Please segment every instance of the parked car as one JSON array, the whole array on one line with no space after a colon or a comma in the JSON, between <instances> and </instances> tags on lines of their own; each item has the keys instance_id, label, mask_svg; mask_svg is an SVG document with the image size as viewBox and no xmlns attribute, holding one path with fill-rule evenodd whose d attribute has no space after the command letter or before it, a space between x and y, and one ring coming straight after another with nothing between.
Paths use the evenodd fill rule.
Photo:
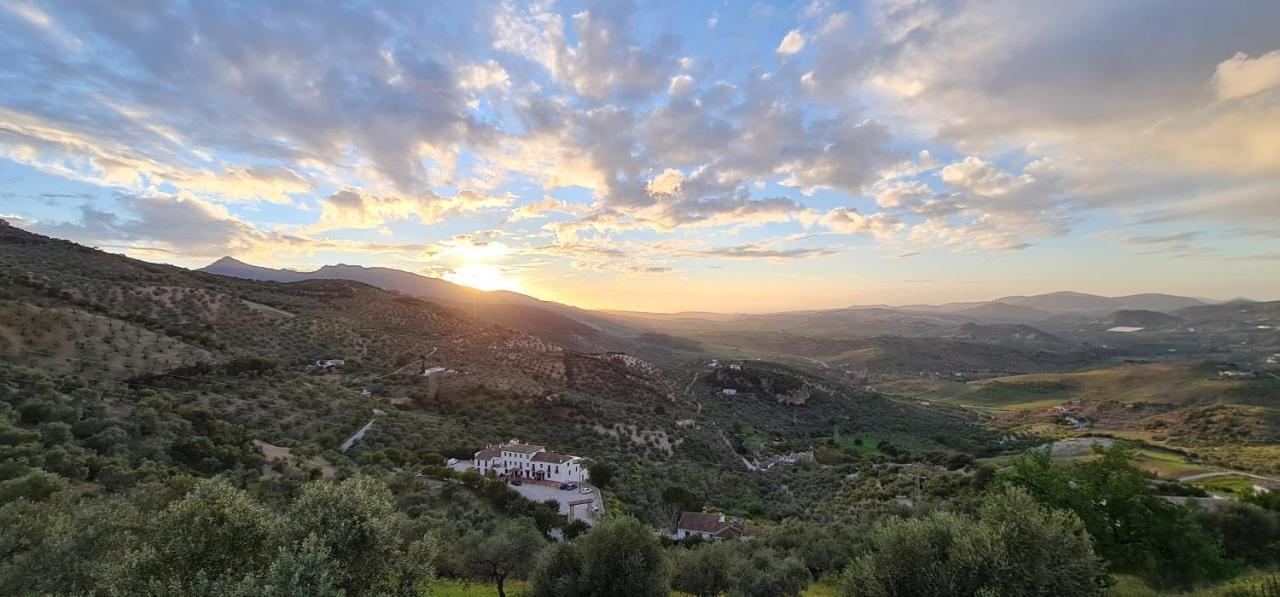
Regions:
<instances>
[{"instance_id":1,"label":"parked car","mask_svg":"<svg viewBox=\"0 0 1280 597\"><path fill-rule=\"evenodd\" d=\"M518 486L522 485L522 481L518 479L514 479L510 481L510 484L514 486Z\"/></svg>"},{"instance_id":2,"label":"parked car","mask_svg":"<svg viewBox=\"0 0 1280 597\"><path fill-rule=\"evenodd\" d=\"M592 488L588 487L582 487L580 491L581 494L590 494L593 492Z\"/></svg>"},{"instance_id":3,"label":"parked car","mask_svg":"<svg viewBox=\"0 0 1280 597\"><path fill-rule=\"evenodd\" d=\"M573 490L578 488L578 484L575 482L569 481L571 482L566 482L562 488L568 490Z\"/></svg>"}]
</instances>

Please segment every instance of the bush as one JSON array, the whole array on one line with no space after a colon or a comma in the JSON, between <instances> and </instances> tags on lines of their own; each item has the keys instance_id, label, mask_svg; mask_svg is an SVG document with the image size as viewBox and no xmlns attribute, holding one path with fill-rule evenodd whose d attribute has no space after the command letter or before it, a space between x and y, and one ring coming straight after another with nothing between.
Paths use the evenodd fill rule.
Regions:
<instances>
[{"instance_id":1,"label":"bush","mask_svg":"<svg viewBox=\"0 0 1280 597\"><path fill-rule=\"evenodd\" d=\"M534 575L533 591L535 595L560 597L630 595L639 597L668 595L667 560L650 528L631 518L606 520L575 541L558 545L542 558Z\"/></svg>"},{"instance_id":2,"label":"bush","mask_svg":"<svg viewBox=\"0 0 1280 597\"><path fill-rule=\"evenodd\" d=\"M978 520L948 512L935 512L924 518L890 521L877 525L869 535L871 552L857 558L842 574L840 584L845 595L1053 595L1064 596L1102 595L1105 575L1081 521L1071 513L1041 508L1024 490L1012 489L993 494L982 508Z\"/></svg>"}]
</instances>

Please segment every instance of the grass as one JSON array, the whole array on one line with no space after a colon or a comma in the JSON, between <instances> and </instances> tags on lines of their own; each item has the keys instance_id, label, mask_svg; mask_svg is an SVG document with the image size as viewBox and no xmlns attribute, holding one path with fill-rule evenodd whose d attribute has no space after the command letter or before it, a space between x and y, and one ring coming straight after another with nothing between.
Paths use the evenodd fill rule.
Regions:
<instances>
[{"instance_id":1,"label":"grass","mask_svg":"<svg viewBox=\"0 0 1280 597\"><path fill-rule=\"evenodd\" d=\"M1162 479L1171 479L1193 474L1215 470L1216 468L1193 463L1188 461L1186 456L1175 451L1148 447L1144 447L1135 451L1133 461L1136 466Z\"/></svg>"},{"instance_id":2,"label":"grass","mask_svg":"<svg viewBox=\"0 0 1280 597\"><path fill-rule=\"evenodd\" d=\"M435 597L490 597L498 595L496 587L493 583L447 579L441 579L432 583L430 587L430 596ZM512 596L526 595L532 586L529 581L508 579L505 584L504 588L507 595Z\"/></svg>"},{"instance_id":3,"label":"grass","mask_svg":"<svg viewBox=\"0 0 1280 597\"><path fill-rule=\"evenodd\" d=\"M844 453L854 453L862 455L877 453L880 442L877 438L862 437L860 444L851 439L841 441L840 448Z\"/></svg>"},{"instance_id":4,"label":"grass","mask_svg":"<svg viewBox=\"0 0 1280 597\"><path fill-rule=\"evenodd\" d=\"M1241 390L1249 381L1219 380L1210 368L1190 363L1156 363L1096 369L1071 373L1041 373L1000 377L966 383L946 380L905 380L886 384L886 389L933 400L1014 409L1043 408L1071 400L1085 400L1132 403L1141 402L1180 404Z\"/></svg>"},{"instance_id":5,"label":"grass","mask_svg":"<svg viewBox=\"0 0 1280 597\"><path fill-rule=\"evenodd\" d=\"M1218 584L1202 586L1187 592L1172 592L1165 590L1156 590L1137 577L1126 575L1113 576L1115 582L1107 592L1108 597L1148 597L1169 596L1192 597L1229 597L1263 595L1265 593L1255 592L1268 581L1276 583L1277 571L1252 570L1244 574Z\"/></svg>"},{"instance_id":6,"label":"grass","mask_svg":"<svg viewBox=\"0 0 1280 597\"><path fill-rule=\"evenodd\" d=\"M835 597L840 594L833 580L825 578L818 582L811 582L801 594L804 597Z\"/></svg>"},{"instance_id":7,"label":"grass","mask_svg":"<svg viewBox=\"0 0 1280 597\"><path fill-rule=\"evenodd\" d=\"M1192 482L1192 484L1212 493L1221 494L1228 494L1236 496L1242 495L1251 489L1257 481L1249 477L1238 475L1224 475L1202 479Z\"/></svg>"}]
</instances>

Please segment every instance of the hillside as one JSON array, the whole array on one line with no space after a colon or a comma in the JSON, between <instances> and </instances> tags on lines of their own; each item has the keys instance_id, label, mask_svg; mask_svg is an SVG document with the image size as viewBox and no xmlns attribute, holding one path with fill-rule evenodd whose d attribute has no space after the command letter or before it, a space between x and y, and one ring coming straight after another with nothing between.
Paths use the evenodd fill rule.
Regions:
<instances>
[{"instance_id":1,"label":"hillside","mask_svg":"<svg viewBox=\"0 0 1280 597\"><path fill-rule=\"evenodd\" d=\"M230 257L224 257L196 271L223 276L251 280L287 283L309 280L349 280L458 308L477 318L504 326L550 337L583 350L622 350L635 348L620 342L619 335L631 330L618 330L616 322L591 312L509 291L482 291L447 281L397 269L341 264L324 266L314 271L304 272L254 266Z\"/></svg>"},{"instance_id":2,"label":"hillside","mask_svg":"<svg viewBox=\"0 0 1280 597\"><path fill-rule=\"evenodd\" d=\"M1152 293L1113 297L1106 297L1082 293L1065 291L1031 296L1019 296L997 299L997 302L1023 306L1053 313L1076 312L1106 312L1129 309L1156 311L1171 311L1183 308L1205 305L1205 302L1194 298Z\"/></svg>"},{"instance_id":3,"label":"hillside","mask_svg":"<svg viewBox=\"0 0 1280 597\"><path fill-rule=\"evenodd\" d=\"M882 385L886 391L947 403L964 405L996 413L1003 426L1026 432L1066 435L1103 433L1150 441L1195 453L1219 463L1260 472L1280 473L1280 464L1271 459L1280 452L1280 369L1242 378L1223 377L1219 372L1240 370L1230 363L1160 363L1104 368L1072 373L1045 373L992 378L969 382L902 380Z\"/></svg>"},{"instance_id":4,"label":"hillside","mask_svg":"<svg viewBox=\"0 0 1280 597\"><path fill-rule=\"evenodd\" d=\"M691 488L719 506L770 518L799 514L833 494L839 478L820 470L794 472L808 489L799 492L763 481L742 492L742 479L750 472L726 442L747 430L771 449L802 449L817 433L852 432L893 439L894 444L919 450L982 450L995 438L967 414L903 404L799 370L762 362L755 369L768 372L768 392L727 397L713 384L689 384L708 372L674 362L655 362L633 354L579 351L540 335L473 318L468 311L346 280L258 282L151 264L0 225L0 308L14 316L0 345L0 362L10 375L45 375L58 387L90 386L96 392L190 395L216 419L239 431L232 443L244 451L252 438L318 456L341 472L410 454L467 454L486 444L518 437L654 474ZM655 511L663 485L644 476L620 482L615 493L629 509L647 516ZM521 326L587 334L588 328L535 308L518 317ZM347 455L335 449L376 408L383 411L371 433ZM325 371L312 366L317 360L341 358L346 363ZM429 379L418 374L429 366L448 370ZM153 457L170 464L163 447Z\"/></svg>"}]
</instances>

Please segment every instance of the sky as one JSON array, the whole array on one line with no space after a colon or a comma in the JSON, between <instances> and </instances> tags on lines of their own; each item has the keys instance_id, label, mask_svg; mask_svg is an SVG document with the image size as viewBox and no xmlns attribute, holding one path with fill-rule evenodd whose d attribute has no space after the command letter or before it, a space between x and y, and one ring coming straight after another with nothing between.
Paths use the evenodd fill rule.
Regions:
<instances>
[{"instance_id":1,"label":"sky","mask_svg":"<svg viewBox=\"0 0 1280 597\"><path fill-rule=\"evenodd\" d=\"M198 268L226 254L257 265L308 270L334 262L400 268L486 289L508 289L584 307L649 311L755 312L875 304L935 303L1064 290L1114 295L1163 292L1210 298L1280 299L1280 1L959 0L598 2L208 2L0 0L0 218L26 229L146 260Z\"/></svg>"}]
</instances>

